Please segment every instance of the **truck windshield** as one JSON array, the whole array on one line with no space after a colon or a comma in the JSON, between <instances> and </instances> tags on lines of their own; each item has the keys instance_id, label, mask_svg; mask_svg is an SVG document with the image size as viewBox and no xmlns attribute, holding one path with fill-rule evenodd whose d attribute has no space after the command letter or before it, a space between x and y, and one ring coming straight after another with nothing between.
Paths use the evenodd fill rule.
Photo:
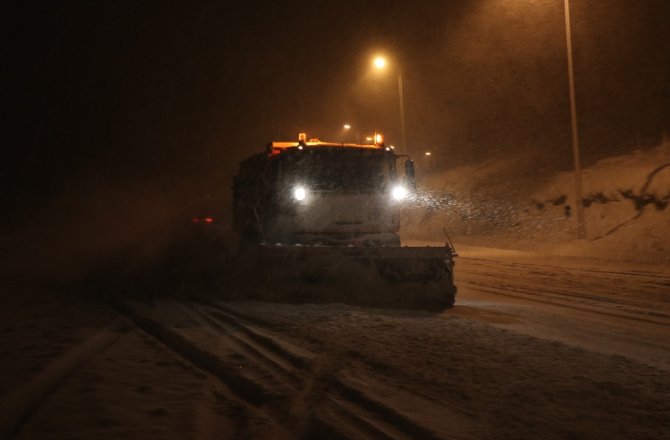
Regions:
<instances>
[{"instance_id":1,"label":"truck windshield","mask_svg":"<svg viewBox=\"0 0 670 440\"><path fill-rule=\"evenodd\" d=\"M316 150L307 150L288 157L282 165L282 173L285 180L296 182L304 182L314 189L340 191L376 191L383 190L391 180L394 166L394 161L381 152L376 151L360 150L328 149L324 148Z\"/></svg>"}]
</instances>

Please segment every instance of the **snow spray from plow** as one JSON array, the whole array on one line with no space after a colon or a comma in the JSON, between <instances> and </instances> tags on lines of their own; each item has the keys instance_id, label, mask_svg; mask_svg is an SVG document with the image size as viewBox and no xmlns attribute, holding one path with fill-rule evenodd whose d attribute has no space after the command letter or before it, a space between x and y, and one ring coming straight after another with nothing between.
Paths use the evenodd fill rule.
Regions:
<instances>
[{"instance_id":1,"label":"snow spray from plow","mask_svg":"<svg viewBox=\"0 0 670 440\"><path fill-rule=\"evenodd\" d=\"M364 247L342 246L275 246L261 245L238 255L231 286L233 297L266 301L298 303L342 303L372 307L417 309L440 311L453 307L456 291L453 281L453 251L448 247Z\"/></svg>"}]
</instances>

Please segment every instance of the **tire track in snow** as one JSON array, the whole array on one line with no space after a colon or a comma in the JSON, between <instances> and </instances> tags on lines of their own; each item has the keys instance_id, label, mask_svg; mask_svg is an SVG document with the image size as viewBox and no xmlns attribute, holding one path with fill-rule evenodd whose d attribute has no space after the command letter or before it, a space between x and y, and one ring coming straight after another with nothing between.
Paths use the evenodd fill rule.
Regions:
<instances>
[{"instance_id":1,"label":"tire track in snow","mask_svg":"<svg viewBox=\"0 0 670 440\"><path fill-rule=\"evenodd\" d=\"M62 384L65 379L69 376L81 365L97 356L119 339L130 328L126 322L117 322L109 326L101 329L51 362L29 382L17 389L0 402L0 438L5 439L12 438L46 398Z\"/></svg>"},{"instance_id":2,"label":"tire track in snow","mask_svg":"<svg viewBox=\"0 0 670 440\"><path fill-rule=\"evenodd\" d=\"M618 272L588 268L571 268L548 265L540 265L473 258L462 258L457 272L458 282L489 293L504 295L607 315L670 326L670 278L661 274L641 272Z\"/></svg>"},{"instance_id":3,"label":"tire track in snow","mask_svg":"<svg viewBox=\"0 0 670 440\"><path fill-rule=\"evenodd\" d=\"M218 377L241 401L253 405L297 438L382 438L405 439L419 438L432 439L441 438L434 430L415 420L404 411L394 408L363 385L367 380L356 382L339 374L328 354L317 355L284 340L255 324L251 324L230 310L215 304L195 304L181 303L177 306L194 325L188 326L173 325L161 315L161 310L154 309L147 313L127 304L116 304L115 308L135 322L144 331L197 367Z\"/></svg>"},{"instance_id":4,"label":"tire track in snow","mask_svg":"<svg viewBox=\"0 0 670 440\"><path fill-rule=\"evenodd\" d=\"M436 405L434 401L427 402L425 398L380 381L369 369L368 361L357 356L353 367L340 369L336 366L320 366L318 364L339 363L327 357L338 358L351 357L351 353L338 353L324 356L310 357L312 363L307 363L304 369L309 369L311 374L305 379L309 382L320 382L319 390L329 402L318 410L320 418L311 422L325 423L329 420L339 420L335 425L341 430L343 426L356 427L374 438L414 438L431 439L443 438L439 433L449 433L447 438L472 438L467 434L458 431L452 422L458 419L460 427L469 424L462 415L447 407ZM295 357L290 350L305 350L285 342L261 328L264 324L250 317L241 315L235 310L222 303L216 302L209 304L232 322L236 322L245 331L255 333L260 343L289 357ZM340 432L345 438L352 438L351 431L347 434ZM425 408L421 413L416 413L416 408Z\"/></svg>"}]
</instances>

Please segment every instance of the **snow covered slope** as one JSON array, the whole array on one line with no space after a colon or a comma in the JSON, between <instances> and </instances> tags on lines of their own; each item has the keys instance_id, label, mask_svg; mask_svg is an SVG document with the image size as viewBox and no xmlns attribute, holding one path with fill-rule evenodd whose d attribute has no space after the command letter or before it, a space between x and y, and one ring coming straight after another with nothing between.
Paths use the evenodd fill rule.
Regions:
<instances>
[{"instance_id":1,"label":"snow covered slope","mask_svg":"<svg viewBox=\"0 0 670 440\"><path fill-rule=\"evenodd\" d=\"M443 226L456 242L513 249L532 249L547 253L590 256L627 261L650 261L670 263L670 143L666 141L657 148L605 159L583 170L583 199L588 240L577 240L574 195L574 175L571 171L550 173L535 168L529 159L510 158L504 161L487 160L478 164L451 169L424 177L417 200L404 214L404 239L443 240Z\"/></svg>"}]
</instances>

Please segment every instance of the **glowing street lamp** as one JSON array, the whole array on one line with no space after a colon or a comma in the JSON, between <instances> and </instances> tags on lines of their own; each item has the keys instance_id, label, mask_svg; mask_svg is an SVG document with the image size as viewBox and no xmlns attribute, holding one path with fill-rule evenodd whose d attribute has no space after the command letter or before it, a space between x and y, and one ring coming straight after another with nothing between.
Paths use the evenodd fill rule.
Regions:
<instances>
[{"instance_id":1,"label":"glowing street lamp","mask_svg":"<svg viewBox=\"0 0 670 440\"><path fill-rule=\"evenodd\" d=\"M377 69L383 69L386 65L386 61L384 57L379 56L374 58L373 63Z\"/></svg>"},{"instance_id":2,"label":"glowing street lamp","mask_svg":"<svg viewBox=\"0 0 670 440\"><path fill-rule=\"evenodd\" d=\"M402 147L409 152L406 140L405 120L404 107L403 87L402 76L400 67L396 62L397 79L398 83L399 105L401 128L401 135ZM372 63L377 70L384 70L388 64L386 59L382 56L378 56L373 59Z\"/></svg>"}]
</instances>

